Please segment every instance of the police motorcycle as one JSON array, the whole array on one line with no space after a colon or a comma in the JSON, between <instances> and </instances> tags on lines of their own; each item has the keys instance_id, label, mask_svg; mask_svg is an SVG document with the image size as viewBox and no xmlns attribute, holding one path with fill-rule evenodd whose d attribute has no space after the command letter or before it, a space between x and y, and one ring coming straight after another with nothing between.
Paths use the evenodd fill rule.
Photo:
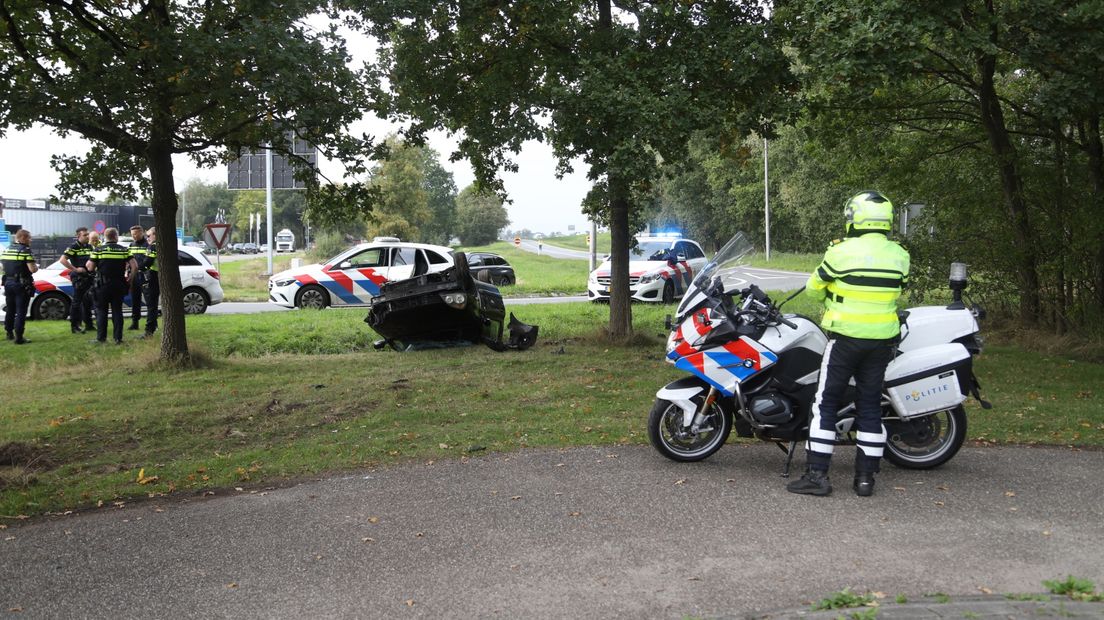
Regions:
<instances>
[{"instance_id":1,"label":"police motorcycle","mask_svg":"<svg viewBox=\"0 0 1104 620\"><path fill-rule=\"evenodd\" d=\"M739 437L752 437L777 444L787 455L782 475L787 477L797 444L806 440L827 337L814 320L797 314L783 314L779 307L802 292L801 288L777 306L761 289L741 278L737 268L753 246L741 232L697 275L677 309L674 321L668 320L667 362L690 374L659 389L648 422L649 439L657 451L674 461L690 462L704 460L721 448L734 429ZM985 317L982 308L964 305L961 295L966 285L965 265L953 264L951 282L954 302L948 306L923 306L900 312L903 333L893 359L887 368L882 399L883 421L887 434L885 458L899 467L914 469L934 468L953 458L966 438L967 420L963 402L971 394L988 410L991 404L981 399L978 382L972 371L972 358L982 350L977 319ZM836 431L838 444L853 443L856 411L852 392L841 407Z\"/></svg>"}]
</instances>

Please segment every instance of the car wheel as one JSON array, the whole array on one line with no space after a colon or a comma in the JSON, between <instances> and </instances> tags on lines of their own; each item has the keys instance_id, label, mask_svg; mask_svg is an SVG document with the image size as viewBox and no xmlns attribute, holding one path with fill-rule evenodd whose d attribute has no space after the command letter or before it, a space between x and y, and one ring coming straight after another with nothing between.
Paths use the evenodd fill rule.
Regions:
<instances>
[{"instance_id":1,"label":"car wheel","mask_svg":"<svg viewBox=\"0 0 1104 620\"><path fill-rule=\"evenodd\" d=\"M296 296L295 303L296 307L303 309L315 309L320 310L326 308L329 304L329 299L328 294L322 287L315 285L308 285L300 289Z\"/></svg>"},{"instance_id":2,"label":"car wheel","mask_svg":"<svg viewBox=\"0 0 1104 620\"><path fill-rule=\"evenodd\" d=\"M31 317L36 320L64 320L69 316L70 300L68 296L63 293L55 291L51 291L37 296L32 303L31 308Z\"/></svg>"},{"instance_id":3,"label":"car wheel","mask_svg":"<svg viewBox=\"0 0 1104 620\"><path fill-rule=\"evenodd\" d=\"M183 294L184 314L189 314L196 315L205 313L209 305L209 300L206 293L200 288L192 287L184 290Z\"/></svg>"},{"instance_id":4,"label":"car wheel","mask_svg":"<svg viewBox=\"0 0 1104 620\"><path fill-rule=\"evenodd\" d=\"M674 286L671 281L667 281L663 289L662 294L662 304L669 304L673 303L674 299Z\"/></svg>"}]
</instances>

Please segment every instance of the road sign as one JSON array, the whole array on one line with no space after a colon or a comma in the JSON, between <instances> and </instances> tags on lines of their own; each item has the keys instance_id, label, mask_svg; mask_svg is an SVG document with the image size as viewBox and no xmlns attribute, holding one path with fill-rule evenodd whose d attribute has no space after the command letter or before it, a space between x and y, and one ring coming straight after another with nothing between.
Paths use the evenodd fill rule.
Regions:
<instances>
[{"instance_id":1,"label":"road sign","mask_svg":"<svg viewBox=\"0 0 1104 620\"><path fill-rule=\"evenodd\" d=\"M6 230L0 230L0 249L6 249L9 244L10 246L11 238L11 233Z\"/></svg>"},{"instance_id":2,"label":"road sign","mask_svg":"<svg viewBox=\"0 0 1104 620\"><path fill-rule=\"evenodd\" d=\"M519 237L515 237L513 241L513 242L516 247L520 247L521 243L521 238Z\"/></svg>"},{"instance_id":3,"label":"road sign","mask_svg":"<svg viewBox=\"0 0 1104 620\"><path fill-rule=\"evenodd\" d=\"M96 220L93 225L93 230L102 235L106 229L106 223L102 220Z\"/></svg>"},{"instance_id":4,"label":"road sign","mask_svg":"<svg viewBox=\"0 0 1104 620\"><path fill-rule=\"evenodd\" d=\"M176 236L177 240L182 242L184 237L184 233L183 228L177 226L176 231Z\"/></svg>"},{"instance_id":5,"label":"road sign","mask_svg":"<svg viewBox=\"0 0 1104 620\"><path fill-rule=\"evenodd\" d=\"M212 223L204 225L203 240L209 245L217 249L222 249L230 239L230 233L231 225L223 223Z\"/></svg>"},{"instance_id":6,"label":"road sign","mask_svg":"<svg viewBox=\"0 0 1104 620\"><path fill-rule=\"evenodd\" d=\"M264 148L255 150L244 150L238 158L228 163L227 170L228 189L233 190L256 189L266 189L266 153ZM272 189L305 189L305 183L294 178L296 168L285 156L273 153L272 162ZM289 149L296 157L305 162L312 168L317 170L318 164L317 148L305 140L297 137L290 131L285 134Z\"/></svg>"}]
</instances>

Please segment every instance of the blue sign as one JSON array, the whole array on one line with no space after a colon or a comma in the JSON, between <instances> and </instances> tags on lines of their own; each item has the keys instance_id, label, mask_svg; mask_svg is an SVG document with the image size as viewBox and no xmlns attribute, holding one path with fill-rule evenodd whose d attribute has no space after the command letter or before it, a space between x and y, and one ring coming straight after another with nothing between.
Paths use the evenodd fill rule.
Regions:
<instances>
[{"instance_id":1,"label":"blue sign","mask_svg":"<svg viewBox=\"0 0 1104 620\"><path fill-rule=\"evenodd\" d=\"M0 249L3 249L10 245L11 239L11 233L6 230L0 230Z\"/></svg>"},{"instance_id":2,"label":"blue sign","mask_svg":"<svg viewBox=\"0 0 1104 620\"><path fill-rule=\"evenodd\" d=\"M184 235L184 231L182 227L177 227L176 230L176 237L178 241L183 241Z\"/></svg>"}]
</instances>

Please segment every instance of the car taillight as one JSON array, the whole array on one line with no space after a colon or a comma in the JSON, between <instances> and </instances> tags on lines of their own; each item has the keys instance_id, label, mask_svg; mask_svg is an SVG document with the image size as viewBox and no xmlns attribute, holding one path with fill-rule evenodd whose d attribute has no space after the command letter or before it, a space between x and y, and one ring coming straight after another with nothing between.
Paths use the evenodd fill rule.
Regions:
<instances>
[{"instance_id":1,"label":"car taillight","mask_svg":"<svg viewBox=\"0 0 1104 620\"><path fill-rule=\"evenodd\" d=\"M206 272L213 278L217 280L221 279L220 278L220 275L218 271L214 269L207 269Z\"/></svg>"}]
</instances>

